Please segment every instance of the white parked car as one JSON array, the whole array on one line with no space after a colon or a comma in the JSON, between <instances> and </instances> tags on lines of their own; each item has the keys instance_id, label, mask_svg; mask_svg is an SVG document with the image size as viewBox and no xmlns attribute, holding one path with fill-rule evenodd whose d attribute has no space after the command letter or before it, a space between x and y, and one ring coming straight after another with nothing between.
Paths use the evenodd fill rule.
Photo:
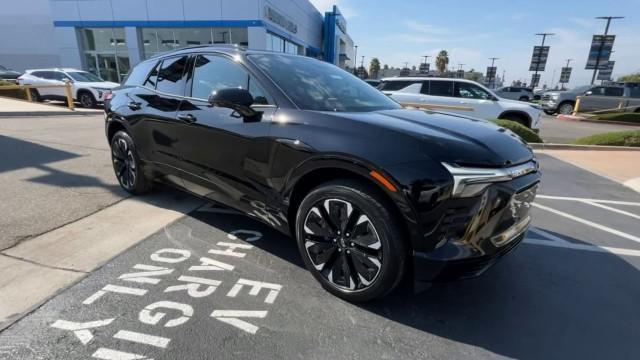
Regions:
<instances>
[{"instance_id":1,"label":"white parked car","mask_svg":"<svg viewBox=\"0 0 640 360\"><path fill-rule=\"evenodd\" d=\"M541 114L541 106L530 104L519 101L500 98L490 90L475 82L461 79L418 77L397 77L383 79L378 89L403 105L409 107L414 107L464 115L484 119L491 119L495 118L515 121L535 130L539 130Z\"/></svg>"},{"instance_id":2,"label":"white parked car","mask_svg":"<svg viewBox=\"0 0 640 360\"><path fill-rule=\"evenodd\" d=\"M119 86L119 84L105 81L99 77L86 71L68 68L54 68L50 69L38 69L26 70L24 74L17 78L20 85L64 85L64 81L67 80L71 83L72 93L74 100L79 102L83 107L89 108L97 106L97 104L103 101L105 94L114 88ZM52 88L46 88L32 89L31 92L32 97L37 100L66 100L65 89L61 87L54 87Z\"/></svg>"}]
</instances>

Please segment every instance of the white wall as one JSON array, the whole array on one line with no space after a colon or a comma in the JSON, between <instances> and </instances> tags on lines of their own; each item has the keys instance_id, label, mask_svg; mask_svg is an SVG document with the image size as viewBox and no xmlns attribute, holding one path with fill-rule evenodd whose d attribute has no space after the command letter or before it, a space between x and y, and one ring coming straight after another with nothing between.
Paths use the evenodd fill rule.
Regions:
<instances>
[{"instance_id":1,"label":"white wall","mask_svg":"<svg viewBox=\"0 0 640 360\"><path fill-rule=\"evenodd\" d=\"M25 69L49 66L60 66L60 58L55 44L49 0L22 0L16 1L2 1L0 8L0 64L18 71L24 71Z\"/></svg>"}]
</instances>

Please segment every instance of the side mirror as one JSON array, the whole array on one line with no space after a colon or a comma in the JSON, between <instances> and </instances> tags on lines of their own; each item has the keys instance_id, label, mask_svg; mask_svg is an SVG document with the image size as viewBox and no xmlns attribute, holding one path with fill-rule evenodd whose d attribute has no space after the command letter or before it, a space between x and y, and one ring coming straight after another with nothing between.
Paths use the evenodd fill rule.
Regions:
<instances>
[{"instance_id":1,"label":"side mirror","mask_svg":"<svg viewBox=\"0 0 640 360\"><path fill-rule=\"evenodd\" d=\"M248 90L237 88L227 88L212 92L208 99L211 106L229 108L237 112L241 116L245 118L255 118L259 113L250 107L254 102L253 97Z\"/></svg>"},{"instance_id":2,"label":"side mirror","mask_svg":"<svg viewBox=\"0 0 640 360\"><path fill-rule=\"evenodd\" d=\"M584 93L586 94L583 95L588 96L593 95L593 92L590 90Z\"/></svg>"}]
</instances>

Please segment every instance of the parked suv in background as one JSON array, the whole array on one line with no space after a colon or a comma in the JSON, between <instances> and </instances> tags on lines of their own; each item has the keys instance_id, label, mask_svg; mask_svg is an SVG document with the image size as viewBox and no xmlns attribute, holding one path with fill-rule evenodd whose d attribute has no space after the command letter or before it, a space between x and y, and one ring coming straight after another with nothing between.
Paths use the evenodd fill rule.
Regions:
<instances>
[{"instance_id":1,"label":"parked suv in background","mask_svg":"<svg viewBox=\"0 0 640 360\"><path fill-rule=\"evenodd\" d=\"M0 80L15 82L17 79L21 74L18 72L9 69L1 65L0 66Z\"/></svg>"},{"instance_id":2,"label":"parked suv in background","mask_svg":"<svg viewBox=\"0 0 640 360\"><path fill-rule=\"evenodd\" d=\"M528 88L511 86L507 86L494 90L495 94L502 98L522 101L527 102L531 101L534 97L533 91Z\"/></svg>"},{"instance_id":3,"label":"parked suv in background","mask_svg":"<svg viewBox=\"0 0 640 360\"><path fill-rule=\"evenodd\" d=\"M121 187L135 195L149 191L154 181L169 182L206 199L223 203L297 239L298 249L306 267L329 292L351 301L364 301L383 296L393 290L409 272L416 281L477 276L520 243L531 221L529 212L541 177L534 154L518 136L487 121L438 113L406 109L361 80L334 65L303 56L216 46L201 46L165 54L139 63L106 103L106 135L111 148L113 168ZM144 220L144 214L130 214Z\"/></svg>"},{"instance_id":4,"label":"parked suv in background","mask_svg":"<svg viewBox=\"0 0 640 360\"><path fill-rule=\"evenodd\" d=\"M612 109L616 109L621 105L631 112L640 111L640 88L639 84L629 83L623 84L600 86L595 86L589 85L577 87L571 90L563 91L550 91L545 93L542 99L541 104L545 113L550 114L558 113L561 114L570 114L573 112L577 96L581 96L583 100L578 111L583 112Z\"/></svg>"},{"instance_id":5,"label":"parked suv in background","mask_svg":"<svg viewBox=\"0 0 640 360\"><path fill-rule=\"evenodd\" d=\"M497 118L515 121L535 130L539 129L540 124L541 108L537 105L524 103L520 101L511 100L500 98L487 88L475 82L461 79L418 77L384 78L378 88L383 92L404 106L435 110L484 119L492 119Z\"/></svg>"},{"instance_id":6,"label":"parked suv in background","mask_svg":"<svg viewBox=\"0 0 640 360\"><path fill-rule=\"evenodd\" d=\"M19 84L24 85L64 85L64 81L67 80L71 83L72 93L72 97L84 107L89 108L95 107L98 103L103 102L105 94L120 84L105 81L99 77L91 73L81 70L66 68L62 69L58 68L52 69L36 69L28 70L18 78ZM48 88L31 89L31 94L34 99L39 100L66 100L64 87L54 87Z\"/></svg>"}]
</instances>

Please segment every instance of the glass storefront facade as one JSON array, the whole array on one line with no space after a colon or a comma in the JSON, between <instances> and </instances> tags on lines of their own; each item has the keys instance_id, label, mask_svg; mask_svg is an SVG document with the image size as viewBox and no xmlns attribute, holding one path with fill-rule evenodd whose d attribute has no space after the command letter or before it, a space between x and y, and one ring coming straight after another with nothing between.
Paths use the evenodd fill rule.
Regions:
<instances>
[{"instance_id":1,"label":"glass storefront facade","mask_svg":"<svg viewBox=\"0 0 640 360\"><path fill-rule=\"evenodd\" d=\"M301 46L282 37L267 31L266 46L266 50L272 51L290 53L288 54L304 55L304 47Z\"/></svg>"},{"instance_id":2,"label":"glass storefront facade","mask_svg":"<svg viewBox=\"0 0 640 360\"><path fill-rule=\"evenodd\" d=\"M247 28L240 27L228 28L204 27L200 28L139 28L142 45L143 58L145 59L157 54L190 46L217 44L236 44L244 46L248 46L248 35Z\"/></svg>"},{"instance_id":3,"label":"glass storefront facade","mask_svg":"<svg viewBox=\"0 0 640 360\"><path fill-rule=\"evenodd\" d=\"M78 30L84 67L88 71L97 75L107 81L120 82L129 71L130 67L130 63L126 43L124 28L79 28Z\"/></svg>"}]
</instances>

